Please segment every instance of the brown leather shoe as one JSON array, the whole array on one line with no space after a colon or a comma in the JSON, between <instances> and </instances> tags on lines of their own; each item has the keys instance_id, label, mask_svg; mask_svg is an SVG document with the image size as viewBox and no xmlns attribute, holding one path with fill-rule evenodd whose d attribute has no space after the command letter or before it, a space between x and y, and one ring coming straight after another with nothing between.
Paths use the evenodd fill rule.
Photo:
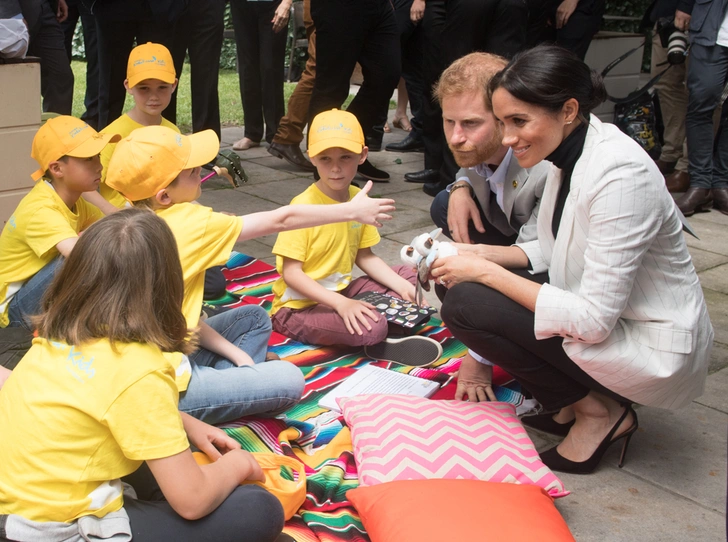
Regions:
<instances>
[{"instance_id":1,"label":"brown leather shoe","mask_svg":"<svg viewBox=\"0 0 728 542\"><path fill-rule=\"evenodd\" d=\"M669 175L665 176L666 185L668 190L670 193L681 192L686 192L690 186L690 176L687 172L681 171L676 171Z\"/></svg>"},{"instance_id":2,"label":"brown leather shoe","mask_svg":"<svg viewBox=\"0 0 728 542\"><path fill-rule=\"evenodd\" d=\"M678 207L686 217L691 216L697 212L705 212L709 211L713 203L713 198L711 194L711 189L690 187L684 195L676 202Z\"/></svg>"},{"instance_id":3,"label":"brown leather shoe","mask_svg":"<svg viewBox=\"0 0 728 542\"><path fill-rule=\"evenodd\" d=\"M285 160L292 165L300 169L307 171L316 171L316 167L308 160L305 157L297 144L283 144L272 141L266 150L272 155Z\"/></svg>"},{"instance_id":4,"label":"brown leather shoe","mask_svg":"<svg viewBox=\"0 0 728 542\"><path fill-rule=\"evenodd\" d=\"M724 187L722 188L716 188L712 189L712 195L714 200L713 207L714 209L719 211L724 214L728 215L728 187Z\"/></svg>"},{"instance_id":5,"label":"brown leather shoe","mask_svg":"<svg viewBox=\"0 0 728 542\"><path fill-rule=\"evenodd\" d=\"M660 171L663 175L667 175L672 173L675 171L676 161L666 161L659 159L654 161L658 167Z\"/></svg>"}]
</instances>

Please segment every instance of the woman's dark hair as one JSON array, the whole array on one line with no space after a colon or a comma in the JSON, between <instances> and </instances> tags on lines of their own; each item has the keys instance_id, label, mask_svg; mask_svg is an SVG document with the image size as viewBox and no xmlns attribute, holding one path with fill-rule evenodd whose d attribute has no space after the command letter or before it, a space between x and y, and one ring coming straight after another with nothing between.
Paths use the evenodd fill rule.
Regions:
<instances>
[{"instance_id":1,"label":"woman's dark hair","mask_svg":"<svg viewBox=\"0 0 728 542\"><path fill-rule=\"evenodd\" d=\"M183 276L175 239L166 223L149 210L126 209L104 218L91 226L79 239L47 290L42 301L42 314L34 319L40 337L76 345L95 339L108 339L112 344L137 342L155 345L163 351L189 353L195 346L181 309L184 292Z\"/></svg>"},{"instance_id":2,"label":"woman's dark hair","mask_svg":"<svg viewBox=\"0 0 728 542\"><path fill-rule=\"evenodd\" d=\"M579 114L583 122L588 122L588 117L592 110L605 101L607 96L602 77L570 51L554 45L541 45L517 54L506 67L492 78L489 87L489 97L501 87L518 100L544 108L554 113L560 111L567 100L574 98L579 104Z\"/></svg>"}]
</instances>

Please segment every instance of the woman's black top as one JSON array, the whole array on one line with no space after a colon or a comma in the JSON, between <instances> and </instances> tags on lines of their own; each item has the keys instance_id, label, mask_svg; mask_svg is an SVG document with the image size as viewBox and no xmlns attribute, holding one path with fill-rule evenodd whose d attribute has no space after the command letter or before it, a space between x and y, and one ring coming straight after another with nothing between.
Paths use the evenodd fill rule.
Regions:
<instances>
[{"instance_id":1,"label":"woman's black top","mask_svg":"<svg viewBox=\"0 0 728 542\"><path fill-rule=\"evenodd\" d=\"M570 190L571 177L576 163L582 153L588 129L588 123L581 122L562 142L546 159L562 170L562 179L554 211L552 222L552 230L554 237L556 237L561 219L566 198Z\"/></svg>"}]
</instances>

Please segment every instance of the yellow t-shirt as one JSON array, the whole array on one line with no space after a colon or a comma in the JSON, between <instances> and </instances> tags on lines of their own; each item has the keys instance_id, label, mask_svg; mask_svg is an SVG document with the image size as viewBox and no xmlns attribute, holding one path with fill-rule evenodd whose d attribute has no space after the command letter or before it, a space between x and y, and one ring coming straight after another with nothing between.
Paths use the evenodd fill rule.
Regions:
<instances>
[{"instance_id":1,"label":"yellow t-shirt","mask_svg":"<svg viewBox=\"0 0 728 542\"><path fill-rule=\"evenodd\" d=\"M117 344L118 354L113 352L107 340L92 341L79 347L35 338L30 349L0 391L0 466L0 514L16 514L30 520L69 522L86 515L102 516L122 508L123 500L120 478L134 472L145 460L165 458L179 453L190 447L177 409L178 395L174 380L174 370L157 347L137 343Z\"/></svg>"},{"instance_id":2,"label":"yellow t-shirt","mask_svg":"<svg viewBox=\"0 0 728 542\"><path fill-rule=\"evenodd\" d=\"M107 172L107 168L116 146L116 143L109 143L103 150L100 155L103 170L99 190L100 194L108 201L115 206L121 209L125 208L127 200L117 191L106 185L105 180ZM104 133L117 134L124 138L131 134L135 130L145 126L135 121L128 114L124 114L102 130ZM164 118L162 119L161 125L172 129L179 133L178 127Z\"/></svg>"},{"instance_id":3,"label":"yellow t-shirt","mask_svg":"<svg viewBox=\"0 0 728 542\"><path fill-rule=\"evenodd\" d=\"M56 245L65 239L74 238L94 222L104 216L98 208L81 198L76 203L73 210L69 209L48 181L40 180L21 201L13 214L8 220L0 236L0 327L6 327L9 322L7 312L8 305L14 295L27 280L32 277L58 255Z\"/></svg>"},{"instance_id":4,"label":"yellow t-shirt","mask_svg":"<svg viewBox=\"0 0 728 542\"><path fill-rule=\"evenodd\" d=\"M357 254L360 249L373 247L381 238L376 227L355 222L342 222L280 233L272 251L277 256L276 260L277 272L282 273L283 257L303 262L302 269L304 273L327 289L333 291L341 291L352 281L352 271L356 261ZM273 314L283 307L299 309L314 305L315 303L287 285L281 276L273 285L274 299L272 309ZM339 203L324 194L316 185L312 184L301 194L293 199L291 204L310 204L329 205ZM349 186L349 200L359 192L358 188Z\"/></svg>"},{"instance_id":5,"label":"yellow t-shirt","mask_svg":"<svg viewBox=\"0 0 728 542\"><path fill-rule=\"evenodd\" d=\"M168 224L176 239L184 278L184 297L182 311L186 318L188 327L193 328L198 325L203 300L205 271L211 267L226 264L243 227L242 217L231 216L216 212L206 206L189 203L180 203L167 208L157 210L156 214ZM175 354L177 361L177 381L179 391L186 391L191 374L190 364L181 365L183 357Z\"/></svg>"}]
</instances>

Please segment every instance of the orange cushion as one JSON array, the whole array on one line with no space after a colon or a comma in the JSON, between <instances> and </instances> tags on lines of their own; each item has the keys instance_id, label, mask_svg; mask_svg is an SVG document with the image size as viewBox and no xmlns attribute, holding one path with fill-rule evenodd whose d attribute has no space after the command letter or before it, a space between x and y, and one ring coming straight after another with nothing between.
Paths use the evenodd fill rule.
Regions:
<instances>
[{"instance_id":1,"label":"orange cushion","mask_svg":"<svg viewBox=\"0 0 728 542\"><path fill-rule=\"evenodd\" d=\"M575 542L569 529L547 493L538 486L490 482L474 480L431 479L396 481L350 490L345 495L356 508L372 542L431 542L476 540L487 541L532 542Z\"/></svg>"}]
</instances>

